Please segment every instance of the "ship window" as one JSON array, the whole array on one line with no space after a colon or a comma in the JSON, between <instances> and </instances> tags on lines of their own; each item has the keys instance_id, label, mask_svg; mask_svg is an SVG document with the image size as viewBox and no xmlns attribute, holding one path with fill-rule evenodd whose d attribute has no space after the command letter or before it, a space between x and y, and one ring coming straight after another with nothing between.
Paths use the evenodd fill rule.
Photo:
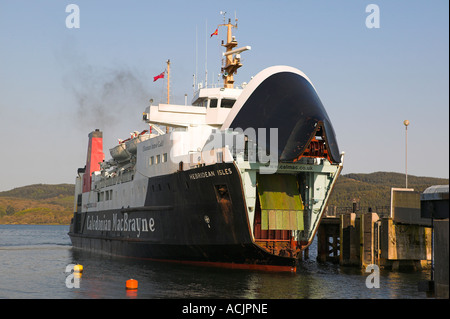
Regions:
<instances>
[{"instance_id":1,"label":"ship window","mask_svg":"<svg viewBox=\"0 0 450 319\"><path fill-rule=\"evenodd\" d=\"M202 106L203 99L198 99L200 100L196 100L193 104L193 106Z\"/></svg>"},{"instance_id":2,"label":"ship window","mask_svg":"<svg viewBox=\"0 0 450 319\"><path fill-rule=\"evenodd\" d=\"M203 99L199 99L195 102L194 102L193 106L205 107L206 109L208 101L209 100L205 99L201 98Z\"/></svg>"},{"instance_id":3,"label":"ship window","mask_svg":"<svg viewBox=\"0 0 450 319\"><path fill-rule=\"evenodd\" d=\"M167 162L167 153L164 153L162 156L162 162Z\"/></svg>"},{"instance_id":4,"label":"ship window","mask_svg":"<svg viewBox=\"0 0 450 319\"><path fill-rule=\"evenodd\" d=\"M156 155L156 157L155 164L159 164L161 161L161 155Z\"/></svg>"},{"instance_id":5,"label":"ship window","mask_svg":"<svg viewBox=\"0 0 450 319\"><path fill-rule=\"evenodd\" d=\"M236 100L228 99L222 99L221 102L221 108L232 108Z\"/></svg>"},{"instance_id":6,"label":"ship window","mask_svg":"<svg viewBox=\"0 0 450 319\"><path fill-rule=\"evenodd\" d=\"M212 98L210 101L210 108L217 108L217 104L218 100L216 98Z\"/></svg>"},{"instance_id":7,"label":"ship window","mask_svg":"<svg viewBox=\"0 0 450 319\"><path fill-rule=\"evenodd\" d=\"M154 156L151 156L149 160L149 164L150 166L154 164Z\"/></svg>"}]
</instances>

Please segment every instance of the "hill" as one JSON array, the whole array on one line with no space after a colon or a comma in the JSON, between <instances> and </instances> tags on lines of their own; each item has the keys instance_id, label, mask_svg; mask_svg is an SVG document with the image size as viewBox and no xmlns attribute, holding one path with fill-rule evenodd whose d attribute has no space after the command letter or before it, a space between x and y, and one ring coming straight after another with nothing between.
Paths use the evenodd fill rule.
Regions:
<instances>
[{"instance_id":1,"label":"hill","mask_svg":"<svg viewBox=\"0 0 450 319\"><path fill-rule=\"evenodd\" d=\"M62 196L73 196L74 192L74 185L70 184L60 184L56 185L40 184L36 184L34 185L30 185L13 189L8 191L0 192L0 197L14 197L19 198L34 199L38 200L45 199Z\"/></svg>"},{"instance_id":2,"label":"hill","mask_svg":"<svg viewBox=\"0 0 450 319\"><path fill-rule=\"evenodd\" d=\"M69 224L73 214L73 203L74 185L68 184L49 185L45 184L37 184L16 188L8 191L0 192L0 224Z\"/></svg>"},{"instance_id":3,"label":"hill","mask_svg":"<svg viewBox=\"0 0 450 319\"><path fill-rule=\"evenodd\" d=\"M341 175L338 179L333 193L329 202L329 206L336 206L339 208L351 207L354 199L361 205L361 210L371 207L374 209L384 207L390 207L390 192L392 187L405 188L405 175L400 173L386 172L376 172L368 174L352 174ZM448 179L425 177L419 177L408 174L408 187L420 192L433 185L439 185L450 184Z\"/></svg>"},{"instance_id":4,"label":"hill","mask_svg":"<svg viewBox=\"0 0 450 319\"><path fill-rule=\"evenodd\" d=\"M8 191L0 192L0 224L69 224L73 214L73 204L74 184L61 184L55 185L37 184L16 188ZM388 172L377 172L368 174L351 174L341 175L338 179L333 193L330 199L329 206L335 206L340 210L350 210L354 199L358 202L362 212L367 210L368 206L378 213L381 208L386 209L390 206L390 187L405 187L405 174ZM423 192L428 186L448 184L449 180L440 178L420 177L408 175L408 187Z\"/></svg>"}]
</instances>

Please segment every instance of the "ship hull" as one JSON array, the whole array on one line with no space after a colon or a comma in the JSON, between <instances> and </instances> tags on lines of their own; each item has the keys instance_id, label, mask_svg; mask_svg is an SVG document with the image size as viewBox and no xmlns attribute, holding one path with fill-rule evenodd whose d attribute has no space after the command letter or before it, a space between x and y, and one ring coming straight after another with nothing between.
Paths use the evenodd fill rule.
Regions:
<instances>
[{"instance_id":1,"label":"ship hull","mask_svg":"<svg viewBox=\"0 0 450 319\"><path fill-rule=\"evenodd\" d=\"M220 163L148 179L147 192L144 206L80 213L75 213L73 223L69 234L74 247L124 257L190 263L224 267L284 271L296 271L296 259L272 254L258 246L253 240L248 219L240 175L234 163Z\"/></svg>"},{"instance_id":2,"label":"ship hull","mask_svg":"<svg viewBox=\"0 0 450 319\"><path fill-rule=\"evenodd\" d=\"M118 240L74 235L72 238L72 243L75 248L87 249L94 252L105 253L115 256L165 262L189 264L204 266L239 269L248 269L283 272L296 272L296 260L292 258L276 256L266 252L254 244L230 245L177 245L159 244L142 241Z\"/></svg>"}]
</instances>

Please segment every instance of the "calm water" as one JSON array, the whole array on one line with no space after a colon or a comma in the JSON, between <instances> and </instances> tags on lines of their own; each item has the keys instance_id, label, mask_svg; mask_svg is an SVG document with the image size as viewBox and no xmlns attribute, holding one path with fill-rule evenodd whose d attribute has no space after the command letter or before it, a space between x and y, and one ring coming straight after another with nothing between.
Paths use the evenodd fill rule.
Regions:
<instances>
[{"instance_id":1,"label":"calm water","mask_svg":"<svg viewBox=\"0 0 450 319\"><path fill-rule=\"evenodd\" d=\"M429 278L429 272L394 272L381 270L380 288L367 289L365 282L368 274L358 269L342 267L328 263L319 263L315 262L316 248L313 244L310 250L310 260L302 262L296 274L284 274L242 270L233 270L153 262L135 261L82 252L71 247L67 226L4 225L0 225L0 299L35 299L39 298L60 299L115 298L115 299L134 298L152 299L191 298L201 299L208 298L259 299L322 299L366 299L370 298L387 299L426 298L425 293L418 291L418 282ZM77 263L82 264L84 269L79 288L66 288L66 279L69 274L65 272L67 265ZM126 280L131 278L138 280L140 289L134 293L124 290Z\"/></svg>"}]
</instances>

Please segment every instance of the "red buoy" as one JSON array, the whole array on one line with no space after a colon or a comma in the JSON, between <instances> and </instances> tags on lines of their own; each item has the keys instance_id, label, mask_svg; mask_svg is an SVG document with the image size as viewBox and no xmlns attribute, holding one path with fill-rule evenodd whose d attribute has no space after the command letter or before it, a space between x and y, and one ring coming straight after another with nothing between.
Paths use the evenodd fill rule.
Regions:
<instances>
[{"instance_id":1,"label":"red buoy","mask_svg":"<svg viewBox=\"0 0 450 319\"><path fill-rule=\"evenodd\" d=\"M133 290L137 290L138 288L138 281L133 279L130 279L126 281L126 289Z\"/></svg>"}]
</instances>

